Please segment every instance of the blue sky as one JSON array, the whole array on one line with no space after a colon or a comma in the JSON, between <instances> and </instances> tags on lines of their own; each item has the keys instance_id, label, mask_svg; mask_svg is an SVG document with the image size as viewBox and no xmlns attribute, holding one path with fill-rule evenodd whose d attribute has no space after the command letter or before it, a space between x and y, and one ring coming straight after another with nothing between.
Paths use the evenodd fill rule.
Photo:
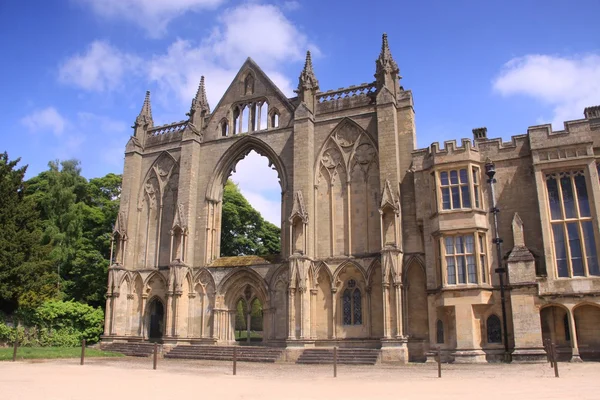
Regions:
<instances>
[{"instance_id":1,"label":"blue sky","mask_svg":"<svg viewBox=\"0 0 600 400\"><path fill-rule=\"evenodd\" d=\"M155 125L184 119L201 75L205 75L210 105L215 105L246 57L251 55L288 96L293 94L307 48L312 50L315 70L322 91L372 81L382 33L388 32L391 49L403 76L402 85L414 92L418 145L423 148L432 142L471 137L472 127L487 126L488 136L505 138L526 132L528 126L551 122L559 130L564 120L582 118L584 106L600 104L600 1L556 1L298 1L168 0L1 0L0 5L0 47L3 56L0 65L0 150L29 165L29 178L45 169L49 160L79 157L86 178L122 171L123 150L147 89L151 90ZM272 222L279 220L279 189L273 173L265 180L266 161L260 168L260 157L250 156L238 165L236 177L244 193Z\"/></svg>"}]
</instances>

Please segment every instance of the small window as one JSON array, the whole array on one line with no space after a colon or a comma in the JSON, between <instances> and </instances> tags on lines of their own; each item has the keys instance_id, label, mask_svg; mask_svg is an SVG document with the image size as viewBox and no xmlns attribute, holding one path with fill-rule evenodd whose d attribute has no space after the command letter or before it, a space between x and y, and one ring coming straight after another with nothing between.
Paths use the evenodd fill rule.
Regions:
<instances>
[{"instance_id":1,"label":"small window","mask_svg":"<svg viewBox=\"0 0 600 400\"><path fill-rule=\"evenodd\" d=\"M229 128L227 120L223 120L220 124L221 136L223 137L227 137L229 133Z\"/></svg>"},{"instance_id":2,"label":"small window","mask_svg":"<svg viewBox=\"0 0 600 400\"><path fill-rule=\"evenodd\" d=\"M277 112L273 112L271 115L271 119L270 124L271 128L278 128L279 126L279 115Z\"/></svg>"},{"instance_id":3,"label":"small window","mask_svg":"<svg viewBox=\"0 0 600 400\"><path fill-rule=\"evenodd\" d=\"M502 343L502 332L500 320L497 315L490 315L487 320L487 339L488 343Z\"/></svg>"},{"instance_id":4,"label":"small window","mask_svg":"<svg viewBox=\"0 0 600 400\"><path fill-rule=\"evenodd\" d=\"M346 288L343 292L342 298L343 318L343 325L362 325L362 295L360 289L356 285L356 280L351 279L346 283Z\"/></svg>"},{"instance_id":5,"label":"small window","mask_svg":"<svg viewBox=\"0 0 600 400\"><path fill-rule=\"evenodd\" d=\"M443 323L441 320L437 320L436 327L436 340L437 344L443 344L444 342L444 328Z\"/></svg>"}]
</instances>

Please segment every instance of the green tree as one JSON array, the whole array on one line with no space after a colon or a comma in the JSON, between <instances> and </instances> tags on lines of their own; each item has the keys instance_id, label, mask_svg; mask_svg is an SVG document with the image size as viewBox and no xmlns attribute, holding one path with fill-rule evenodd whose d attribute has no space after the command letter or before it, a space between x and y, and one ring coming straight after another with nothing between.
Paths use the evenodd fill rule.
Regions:
<instances>
[{"instance_id":1,"label":"green tree","mask_svg":"<svg viewBox=\"0 0 600 400\"><path fill-rule=\"evenodd\" d=\"M278 254L280 251L280 229L273 224L263 219L259 212L252 207L242 194L236 184L228 180L224 188L222 212L221 243L221 256L257 255Z\"/></svg>"},{"instance_id":2,"label":"green tree","mask_svg":"<svg viewBox=\"0 0 600 400\"><path fill-rule=\"evenodd\" d=\"M93 306L103 306L107 271L109 263L111 229L117 215L121 185L120 175L111 174L88 181L82 176L79 161L75 160L49 162L49 170L43 172L29 181L28 197L35 202L43 220L44 232L42 243L51 246L50 260L55 269L60 272L61 291L66 298L87 303Z\"/></svg>"},{"instance_id":3,"label":"green tree","mask_svg":"<svg viewBox=\"0 0 600 400\"><path fill-rule=\"evenodd\" d=\"M25 196L27 188L24 178L27 166L16 168L20 160L9 161L7 152L0 154L0 304L0 310L9 314L13 313L18 307L31 308L56 295L56 277L53 273L52 266L48 260L49 247L41 245L42 225L39 214L32 199Z\"/></svg>"}]
</instances>

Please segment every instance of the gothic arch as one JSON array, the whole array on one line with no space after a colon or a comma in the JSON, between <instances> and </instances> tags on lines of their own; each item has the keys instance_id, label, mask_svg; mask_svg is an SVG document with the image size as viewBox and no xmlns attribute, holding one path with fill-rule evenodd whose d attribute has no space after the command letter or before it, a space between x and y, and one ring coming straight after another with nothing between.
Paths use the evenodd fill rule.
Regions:
<instances>
[{"instance_id":1,"label":"gothic arch","mask_svg":"<svg viewBox=\"0 0 600 400\"><path fill-rule=\"evenodd\" d=\"M410 268L416 267L420 267L422 273L426 278L426 267L424 262L419 255L411 255L403 264L403 268L402 277L403 283L407 283L407 276Z\"/></svg>"},{"instance_id":2,"label":"gothic arch","mask_svg":"<svg viewBox=\"0 0 600 400\"><path fill-rule=\"evenodd\" d=\"M267 277L265 279L268 283L269 289L272 290L275 288L277 281L281 279L282 274L289 272L289 266L286 262L278 267L268 273L267 272Z\"/></svg>"},{"instance_id":3,"label":"gothic arch","mask_svg":"<svg viewBox=\"0 0 600 400\"><path fill-rule=\"evenodd\" d=\"M266 142L253 136L242 136L232 146L228 148L218 161L207 187L206 198L211 201L219 202L222 198L223 187L234 169L236 164L253 150L259 154L268 158L270 165L273 165L277 171L283 193L287 192L287 174L284 165L279 156Z\"/></svg>"},{"instance_id":4,"label":"gothic arch","mask_svg":"<svg viewBox=\"0 0 600 400\"><path fill-rule=\"evenodd\" d=\"M269 303L268 287L267 283L258 273L251 269L236 269L227 275L218 286L217 291L218 294L223 297L225 306L231 309L235 309L235 305L245 289L249 284L254 290L254 294L259 296L259 297L264 307Z\"/></svg>"},{"instance_id":5,"label":"gothic arch","mask_svg":"<svg viewBox=\"0 0 600 400\"><path fill-rule=\"evenodd\" d=\"M162 170L161 162L167 164L172 163L168 171L162 171L167 173L164 176L166 176L169 178L172 171L179 167L178 161L171 153L167 151L162 151L156 158L148 169L142 181L142 185L139 189L138 196L138 209L141 205L145 194L144 191L146 182L154 176L160 183L159 174L158 170ZM164 186L159 185L158 189L159 193L158 199L162 199ZM164 181L168 182L168 178Z\"/></svg>"},{"instance_id":6,"label":"gothic arch","mask_svg":"<svg viewBox=\"0 0 600 400\"><path fill-rule=\"evenodd\" d=\"M377 269L381 270L381 263L379 259L374 259L369 266L366 273L368 286L369 284L370 286L373 282L372 283L373 276L377 271Z\"/></svg>"},{"instance_id":7,"label":"gothic arch","mask_svg":"<svg viewBox=\"0 0 600 400\"><path fill-rule=\"evenodd\" d=\"M153 271L153 272L149 274L146 278L143 283L144 286L148 285L150 281L151 280L156 277L157 278L162 281L162 282L166 291L167 287L167 281L163 274L158 271Z\"/></svg>"},{"instance_id":8,"label":"gothic arch","mask_svg":"<svg viewBox=\"0 0 600 400\"><path fill-rule=\"evenodd\" d=\"M355 267L359 272L363 280L365 287L368 283L367 279L367 275L363 267L359 264L353 261L349 260L350 261L345 261L337 267L333 274L333 277L332 282L336 282L338 280L339 276L344 269L350 266Z\"/></svg>"}]
</instances>

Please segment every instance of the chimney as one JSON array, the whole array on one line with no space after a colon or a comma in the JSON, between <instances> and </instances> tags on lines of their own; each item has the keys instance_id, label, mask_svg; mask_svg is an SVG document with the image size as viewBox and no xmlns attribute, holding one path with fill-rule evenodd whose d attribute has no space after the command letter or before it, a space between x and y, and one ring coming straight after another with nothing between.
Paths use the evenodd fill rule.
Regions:
<instances>
[{"instance_id":1,"label":"chimney","mask_svg":"<svg viewBox=\"0 0 600 400\"><path fill-rule=\"evenodd\" d=\"M482 127L478 128L474 128L472 131L474 140L483 140L487 139L487 128L485 127Z\"/></svg>"}]
</instances>

